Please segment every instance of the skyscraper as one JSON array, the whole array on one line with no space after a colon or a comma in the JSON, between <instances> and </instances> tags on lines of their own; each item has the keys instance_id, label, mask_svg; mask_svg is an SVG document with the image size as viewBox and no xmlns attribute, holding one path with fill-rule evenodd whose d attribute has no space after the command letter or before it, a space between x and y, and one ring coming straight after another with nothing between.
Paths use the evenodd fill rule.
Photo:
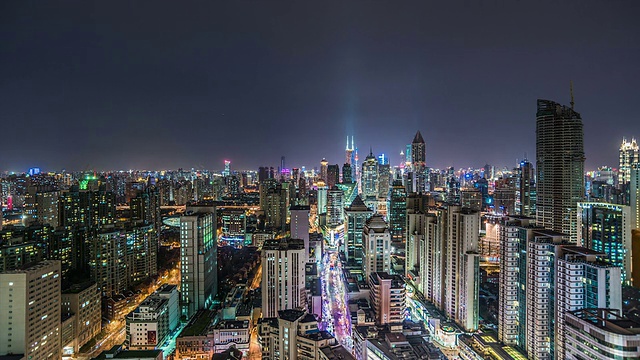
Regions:
<instances>
[{"instance_id":1,"label":"skyscraper","mask_svg":"<svg viewBox=\"0 0 640 360\"><path fill-rule=\"evenodd\" d=\"M583 201L585 192L584 183L584 167L583 126L580 114L573 110L573 107L567 107L551 101L538 99L537 103L536 126L537 189L537 223L544 228L568 234L572 240L576 240L577 235L576 218L576 206L578 202Z\"/></svg>"},{"instance_id":2,"label":"skyscraper","mask_svg":"<svg viewBox=\"0 0 640 360\"><path fill-rule=\"evenodd\" d=\"M406 240L406 236L405 232L407 220L406 196L406 192L401 180L394 180L391 192L389 202L388 215L392 242L403 245Z\"/></svg>"},{"instance_id":3,"label":"skyscraper","mask_svg":"<svg viewBox=\"0 0 640 360\"><path fill-rule=\"evenodd\" d=\"M414 190L416 192L424 192L430 189L426 188L428 182L426 164L426 146L420 131L417 131L411 145L411 159L415 185Z\"/></svg>"},{"instance_id":4,"label":"skyscraper","mask_svg":"<svg viewBox=\"0 0 640 360\"><path fill-rule=\"evenodd\" d=\"M352 165L348 163L345 163L342 168L342 183L346 184L353 183L353 174Z\"/></svg>"},{"instance_id":5,"label":"skyscraper","mask_svg":"<svg viewBox=\"0 0 640 360\"><path fill-rule=\"evenodd\" d=\"M303 239L275 239L265 241L261 253L263 266L261 287L263 293L262 300L262 310L263 318L277 317L280 310L302 310L306 305L305 280L305 269L306 257Z\"/></svg>"},{"instance_id":6,"label":"skyscraper","mask_svg":"<svg viewBox=\"0 0 640 360\"><path fill-rule=\"evenodd\" d=\"M373 209L377 209L378 185L378 161L370 150L370 154L365 159L362 164L361 181L363 199L366 205Z\"/></svg>"},{"instance_id":7,"label":"skyscraper","mask_svg":"<svg viewBox=\"0 0 640 360\"><path fill-rule=\"evenodd\" d=\"M340 183L339 179L340 177L340 169L338 164L334 164L336 165L328 165L327 170L327 180L326 178L327 185L329 189L333 188L336 184Z\"/></svg>"},{"instance_id":8,"label":"skyscraper","mask_svg":"<svg viewBox=\"0 0 640 360\"><path fill-rule=\"evenodd\" d=\"M328 179L328 162L327 160L323 158L321 161L320 175L320 179L324 181L326 183Z\"/></svg>"},{"instance_id":9,"label":"skyscraper","mask_svg":"<svg viewBox=\"0 0 640 360\"><path fill-rule=\"evenodd\" d=\"M309 251L309 241L310 237L309 234L310 226L309 222L310 210L310 206L306 205L299 205L295 206L290 206L290 231L292 239L302 239L304 242L304 246L307 251Z\"/></svg>"},{"instance_id":10,"label":"skyscraper","mask_svg":"<svg viewBox=\"0 0 640 360\"><path fill-rule=\"evenodd\" d=\"M630 190L631 220L631 228L636 229L640 228L640 163L637 163L632 166L631 171Z\"/></svg>"},{"instance_id":11,"label":"skyscraper","mask_svg":"<svg viewBox=\"0 0 640 360\"><path fill-rule=\"evenodd\" d=\"M373 210L367 207L358 194L349 207L345 208L345 219L346 227L345 231L346 235L346 240L345 242L346 248L344 252L346 257L347 261L353 261L357 264L362 262L363 256L363 233L366 221L373 214Z\"/></svg>"},{"instance_id":12,"label":"skyscraper","mask_svg":"<svg viewBox=\"0 0 640 360\"><path fill-rule=\"evenodd\" d=\"M197 209L191 210L188 206L185 214L180 217L181 265L181 303L182 309L181 314L189 318L200 309L210 309L217 292L217 252L215 207L212 207L212 211L201 211Z\"/></svg>"},{"instance_id":13,"label":"skyscraper","mask_svg":"<svg viewBox=\"0 0 640 360\"><path fill-rule=\"evenodd\" d=\"M632 165L639 162L639 147L635 138L634 138L629 142L624 137L619 150L619 173L618 182L621 188L622 188L631 181L631 169Z\"/></svg>"},{"instance_id":14,"label":"skyscraper","mask_svg":"<svg viewBox=\"0 0 640 360\"><path fill-rule=\"evenodd\" d=\"M390 258L391 238L388 226L381 215L376 214L367 220L363 232L363 268L364 274L367 279L375 272L390 272L391 266Z\"/></svg>"},{"instance_id":15,"label":"skyscraper","mask_svg":"<svg viewBox=\"0 0 640 360\"><path fill-rule=\"evenodd\" d=\"M535 186L534 170L532 164L526 159L521 161L517 170L516 187L516 214L523 216L535 216L536 210L536 204L537 196Z\"/></svg>"},{"instance_id":16,"label":"skyscraper","mask_svg":"<svg viewBox=\"0 0 640 360\"><path fill-rule=\"evenodd\" d=\"M632 252L631 243L631 212L629 206L605 203L589 202L580 202L578 205L578 244L597 252L606 254L604 259L607 263L622 267L622 281L629 285L631 278L631 256Z\"/></svg>"}]
</instances>

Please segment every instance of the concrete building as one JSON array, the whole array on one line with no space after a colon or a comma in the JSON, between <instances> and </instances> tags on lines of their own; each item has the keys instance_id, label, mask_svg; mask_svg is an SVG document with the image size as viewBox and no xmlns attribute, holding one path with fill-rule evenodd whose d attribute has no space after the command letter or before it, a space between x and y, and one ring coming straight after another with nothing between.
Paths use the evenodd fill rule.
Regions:
<instances>
[{"instance_id":1,"label":"concrete building","mask_svg":"<svg viewBox=\"0 0 640 360\"><path fill-rule=\"evenodd\" d=\"M26 359L61 359L61 267L60 261L54 260L47 260L22 269L0 273L0 330L0 356L21 354Z\"/></svg>"},{"instance_id":2,"label":"concrete building","mask_svg":"<svg viewBox=\"0 0 640 360\"><path fill-rule=\"evenodd\" d=\"M580 202L578 205L577 231L578 245L606 254L605 261L611 264L622 267L622 281L626 284L631 284L631 265L632 261L631 234L631 211L629 206L605 203L585 202Z\"/></svg>"},{"instance_id":3,"label":"concrete building","mask_svg":"<svg viewBox=\"0 0 640 360\"><path fill-rule=\"evenodd\" d=\"M328 190L327 197L327 225L330 227L335 227L344 224L344 195L343 191L334 186Z\"/></svg>"},{"instance_id":4,"label":"concrete building","mask_svg":"<svg viewBox=\"0 0 640 360\"><path fill-rule=\"evenodd\" d=\"M640 163L635 163L637 164L632 165L630 174L631 178L629 191L630 195L631 221L631 228L636 229L640 228Z\"/></svg>"},{"instance_id":5,"label":"concrete building","mask_svg":"<svg viewBox=\"0 0 640 360\"><path fill-rule=\"evenodd\" d=\"M571 107L564 106L552 101L539 99L537 103L536 126L537 209L536 214L538 224L544 228L569 235L574 242L577 237L576 215L577 203L584 200L585 189L584 182L584 163L583 126L580 114Z\"/></svg>"},{"instance_id":6,"label":"concrete building","mask_svg":"<svg viewBox=\"0 0 640 360\"><path fill-rule=\"evenodd\" d=\"M527 159L521 161L517 169L516 186L516 199L515 214L517 215L530 217L531 216L535 216L536 212L536 208L537 196L535 180L535 171L532 164Z\"/></svg>"},{"instance_id":7,"label":"concrete building","mask_svg":"<svg viewBox=\"0 0 640 360\"><path fill-rule=\"evenodd\" d=\"M572 360L591 359L640 359L640 324L620 316L619 311L608 309L583 309L566 314L566 351L564 359Z\"/></svg>"},{"instance_id":8,"label":"concrete building","mask_svg":"<svg viewBox=\"0 0 640 360\"><path fill-rule=\"evenodd\" d=\"M262 280L261 284L262 290L262 314L264 318L276 317L279 310L294 309L302 309L306 307L305 275L306 250L302 239L277 239L265 241L262 250Z\"/></svg>"},{"instance_id":9,"label":"concrete building","mask_svg":"<svg viewBox=\"0 0 640 360\"><path fill-rule=\"evenodd\" d=\"M444 242L445 251L444 268L444 312L467 331L475 331L478 327L478 316L479 310L478 306L479 286L479 258L478 245L480 226L480 213L456 206L449 205L446 210L446 236Z\"/></svg>"},{"instance_id":10,"label":"concrete building","mask_svg":"<svg viewBox=\"0 0 640 360\"><path fill-rule=\"evenodd\" d=\"M159 346L170 333L178 327L179 323L179 297L176 285L165 285L150 295L133 311L126 316L126 343L130 350L152 350Z\"/></svg>"},{"instance_id":11,"label":"concrete building","mask_svg":"<svg viewBox=\"0 0 640 360\"><path fill-rule=\"evenodd\" d=\"M63 353L68 356L78 353L80 348L100 333L102 320L101 317L101 295L95 282L74 285L61 294L62 317L72 317L72 342L62 343Z\"/></svg>"},{"instance_id":12,"label":"concrete building","mask_svg":"<svg viewBox=\"0 0 640 360\"><path fill-rule=\"evenodd\" d=\"M217 251L215 210L204 212L195 212L188 209L180 218L181 264L181 315L187 318L191 317L197 310L210 308L217 293Z\"/></svg>"},{"instance_id":13,"label":"concrete building","mask_svg":"<svg viewBox=\"0 0 640 360\"><path fill-rule=\"evenodd\" d=\"M391 240L395 247L404 249L406 241L407 212L406 201L406 192L401 180L395 180L391 189L388 208L388 217L391 236Z\"/></svg>"},{"instance_id":14,"label":"concrete building","mask_svg":"<svg viewBox=\"0 0 640 360\"><path fill-rule=\"evenodd\" d=\"M637 143L636 139L634 137L630 142L624 137L619 150L619 165L618 169L619 173L618 182L621 188L631 182L631 169L634 164L638 164L640 162L639 153L640 148Z\"/></svg>"},{"instance_id":15,"label":"concrete building","mask_svg":"<svg viewBox=\"0 0 640 360\"><path fill-rule=\"evenodd\" d=\"M391 268L391 263L390 259L391 251L391 237L388 226L381 215L376 214L366 221L363 231L363 267L364 277L367 278L375 272L390 272Z\"/></svg>"},{"instance_id":16,"label":"concrete building","mask_svg":"<svg viewBox=\"0 0 640 360\"><path fill-rule=\"evenodd\" d=\"M373 210L367 207L358 194L349 207L345 208L345 232L346 236L344 253L348 262L353 262L361 265L363 257L363 233L366 222L371 216L373 214Z\"/></svg>"},{"instance_id":17,"label":"concrete building","mask_svg":"<svg viewBox=\"0 0 640 360\"><path fill-rule=\"evenodd\" d=\"M310 226L309 220L310 212L310 205L297 205L290 207L290 230L292 239L302 239L304 242L304 246L309 252Z\"/></svg>"},{"instance_id":18,"label":"concrete building","mask_svg":"<svg viewBox=\"0 0 640 360\"><path fill-rule=\"evenodd\" d=\"M266 359L283 360L287 359L314 360L319 359L319 354L323 348L335 345L336 341L328 332L319 330L316 318L312 315L300 310L280 310L277 317L265 318L261 319L258 325L258 330L259 340L262 346L262 358Z\"/></svg>"},{"instance_id":19,"label":"concrete building","mask_svg":"<svg viewBox=\"0 0 640 360\"><path fill-rule=\"evenodd\" d=\"M406 301L405 281L399 275L390 275L385 272L376 272L369 275L368 281L370 290L370 299L376 318L376 324L382 325L392 323L402 323L405 317Z\"/></svg>"}]
</instances>

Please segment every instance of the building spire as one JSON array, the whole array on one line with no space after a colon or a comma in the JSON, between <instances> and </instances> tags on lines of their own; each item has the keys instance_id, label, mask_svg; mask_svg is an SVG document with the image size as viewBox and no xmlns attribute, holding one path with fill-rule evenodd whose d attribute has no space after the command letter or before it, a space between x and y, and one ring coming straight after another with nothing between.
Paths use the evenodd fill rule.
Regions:
<instances>
[{"instance_id":1,"label":"building spire","mask_svg":"<svg viewBox=\"0 0 640 360\"><path fill-rule=\"evenodd\" d=\"M570 80L570 102L571 108L573 111L575 102L574 104L573 86L573 82L574 81Z\"/></svg>"}]
</instances>

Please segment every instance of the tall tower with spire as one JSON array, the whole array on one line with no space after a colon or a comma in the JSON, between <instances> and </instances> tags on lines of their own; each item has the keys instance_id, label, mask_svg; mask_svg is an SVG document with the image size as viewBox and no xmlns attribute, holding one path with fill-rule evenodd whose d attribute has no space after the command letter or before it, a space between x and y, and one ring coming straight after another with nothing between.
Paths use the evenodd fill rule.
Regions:
<instances>
[{"instance_id":1,"label":"tall tower with spire","mask_svg":"<svg viewBox=\"0 0 640 360\"><path fill-rule=\"evenodd\" d=\"M427 190L428 177L427 179L426 158L426 145L420 131L417 131L416 135L415 135L411 145L411 161L415 185L413 188L415 192L425 192Z\"/></svg>"}]
</instances>

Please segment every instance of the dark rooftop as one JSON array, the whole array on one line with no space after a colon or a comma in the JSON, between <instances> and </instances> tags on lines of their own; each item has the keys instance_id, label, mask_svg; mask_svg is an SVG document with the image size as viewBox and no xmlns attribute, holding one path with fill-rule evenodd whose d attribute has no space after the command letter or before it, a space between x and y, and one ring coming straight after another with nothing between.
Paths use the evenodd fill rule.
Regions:
<instances>
[{"instance_id":1,"label":"dark rooftop","mask_svg":"<svg viewBox=\"0 0 640 360\"><path fill-rule=\"evenodd\" d=\"M283 319L284 320L292 322L297 320L304 316L306 312L299 310L288 309L286 310L282 310L278 311L279 318Z\"/></svg>"}]
</instances>

